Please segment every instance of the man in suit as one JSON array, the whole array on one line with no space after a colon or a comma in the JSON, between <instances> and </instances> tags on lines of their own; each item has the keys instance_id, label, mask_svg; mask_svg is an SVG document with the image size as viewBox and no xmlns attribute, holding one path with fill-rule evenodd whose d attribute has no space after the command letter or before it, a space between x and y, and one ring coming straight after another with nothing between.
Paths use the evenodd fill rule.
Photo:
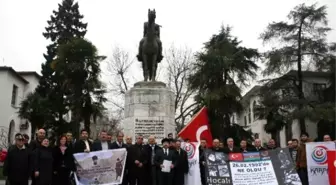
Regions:
<instances>
[{"instance_id":1,"label":"man in suit","mask_svg":"<svg viewBox=\"0 0 336 185\"><path fill-rule=\"evenodd\" d=\"M111 144L111 149L127 148L127 145L123 142L124 138L124 134L122 132L118 132L117 135L117 140Z\"/></svg>"},{"instance_id":2,"label":"man in suit","mask_svg":"<svg viewBox=\"0 0 336 185\"><path fill-rule=\"evenodd\" d=\"M262 148L261 141L260 139L255 139L254 144L255 151L262 151L266 150L263 146Z\"/></svg>"},{"instance_id":3,"label":"man in suit","mask_svg":"<svg viewBox=\"0 0 336 185\"><path fill-rule=\"evenodd\" d=\"M137 140L135 144L129 147L128 152L128 163L129 165L128 172L129 185L146 185L146 179L145 174L149 172L145 172L145 167L147 164L147 159L148 159L146 151L144 146L143 145L143 136L138 134L137 139Z\"/></svg>"},{"instance_id":4,"label":"man in suit","mask_svg":"<svg viewBox=\"0 0 336 185\"><path fill-rule=\"evenodd\" d=\"M111 149L111 142L110 144L107 140L107 132L105 131L101 131L99 136L99 140L95 141L92 145L92 151L98 151L107 150Z\"/></svg>"},{"instance_id":5,"label":"man in suit","mask_svg":"<svg viewBox=\"0 0 336 185\"><path fill-rule=\"evenodd\" d=\"M202 138L200 143L199 150L199 156L200 162L199 160L200 167L201 179L202 185L206 185L205 167L204 151L207 149L207 143L206 139Z\"/></svg>"},{"instance_id":6,"label":"man in suit","mask_svg":"<svg viewBox=\"0 0 336 185\"><path fill-rule=\"evenodd\" d=\"M184 175L187 174L188 174L189 170L188 156L186 151L182 149L181 148L181 141L177 140L176 143L176 156L177 164L178 164L174 169L174 178L173 184L176 185L184 185Z\"/></svg>"},{"instance_id":7,"label":"man in suit","mask_svg":"<svg viewBox=\"0 0 336 185\"><path fill-rule=\"evenodd\" d=\"M174 175L173 177L174 172L173 171L174 169L177 165L176 155L176 151L172 150L169 149L169 140L170 139L166 138L162 140L162 144L163 146L162 150L159 150L155 156L155 163L159 169L158 174L159 172L159 185L173 185L173 181ZM167 167L164 166L164 161L171 161L171 165ZM170 168L170 171L168 172L162 172L163 168Z\"/></svg>"},{"instance_id":8,"label":"man in suit","mask_svg":"<svg viewBox=\"0 0 336 185\"><path fill-rule=\"evenodd\" d=\"M228 147L224 148L224 153L228 154L231 153L240 153L240 149L234 146L234 142L233 138L228 138L227 141L227 146Z\"/></svg>"},{"instance_id":9,"label":"man in suit","mask_svg":"<svg viewBox=\"0 0 336 185\"><path fill-rule=\"evenodd\" d=\"M147 176L147 183L145 184L152 185L158 185L158 179L159 177L157 171L158 173L158 169L156 165L155 164L155 155L157 154L158 150L162 150L161 149L158 145L155 144L155 136L149 136L148 141L148 145L145 146L145 147L147 154L147 160L148 162L146 166L146 171L150 172Z\"/></svg>"},{"instance_id":10,"label":"man in suit","mask_svg":"<svg viewBox=\"0 0 336 185\"><path fill-rule=\"evenodd\" d=\"M32 153L31 154L31 158L33 159L35 158L34 154L35 156L35 150L41 146L41 142L46 138L46 131L43 129L39 129L37 133L36 132L37 137L36 140L34 140L32 139L28 147ZM37 184L36 182L36 178L34 174L34 172L31 177L32 180L31 185L35 185Z\"/></svg>"},{"instance_id":11,"label":"man in suit","mask_svg":"<svg viewBox=\"0 0 336 185\"><path fill-rule=\"evenodd\" d=\"M90 140L88 140L89 135L87 130L83 129L80 133L81 133L80 140L78 140L75 144L74 149L74 153L78 153L89 152L91 151L91 147L92 143Z\"/></svg>"},{"instance_id":12,"label":"man in suit","mask_svg":"<svg viewBox=\"0 0 336 185\"><path fill-rule=\"evenodd\" d=\"M127 150L127 145L123 142L124 138L124 134L122 132L118 132L117 136L117 140L115 142L111 143L111 149L115 149L126 148ZM128 162L126 159L126 163L124 171L123 180L121 185L127 185L128 183Z\"/></svg>"}]
</instances>

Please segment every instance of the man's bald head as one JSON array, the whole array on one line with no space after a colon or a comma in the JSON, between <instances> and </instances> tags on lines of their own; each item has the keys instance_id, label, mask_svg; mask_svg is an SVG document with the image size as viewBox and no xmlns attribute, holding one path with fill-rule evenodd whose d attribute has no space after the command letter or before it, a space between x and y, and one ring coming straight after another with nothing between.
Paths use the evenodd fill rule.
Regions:
<instances>
[{"instance_id":1,"label":"man's bald head","mask_svg":"<svg viewBox=\"0 0 336 185\"><path fill-rule=\"evenodd\" d=\"M43 129L39 129L37 132L37 134L38 140L42 141L44 139L46 135L46 131Z\"/></svg>"},{"instance_id":2,"label":"man's bald head","mask_svg":"<svg viewBox=\"0 0 336 185\"><path fill-rule=\"evenodd\" d=\"M148 137L148 143L152 145L155 144L155 136L152 135Z\"/></svg>"}]
</instances>

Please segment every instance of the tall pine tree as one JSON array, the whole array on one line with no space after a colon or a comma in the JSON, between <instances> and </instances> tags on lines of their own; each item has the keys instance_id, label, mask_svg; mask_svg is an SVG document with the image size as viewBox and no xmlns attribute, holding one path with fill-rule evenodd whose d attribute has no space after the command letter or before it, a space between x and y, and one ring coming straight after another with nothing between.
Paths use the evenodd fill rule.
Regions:
<instances>
[{"instance_id":1,"label":"tall pine tree","mask_svg":"<svg viewBox=\"0 0 336 185\"><path fill-rule=\"evenodd\" d=\"M286 106L295 107L295 113L294 117L299 119L299 123L301 132L306 132L305 117L306 119L305 109L310 103L305 96L303 89L303 75L304 65L307 63L317 64L326 58L329 52L329 46L326 39L327 33L331 30L328 25L326 6L317 6L317 4L310 5L300 4L293 9L288 15L288 21L272 22L274 23L269 24L265 32L261 34L261 39L265 42L275 41L279 47L273 49L265 53L266 63L265 75L283 74L293 69L297 70L297 74L292 77L285 80L287 83L287 89L295 94L286 97L286 101L279 101L278 107ZM279 86L279 81L284 81L283 77L280 79L276 79L269 82L266 90L274 92L280 89L284 89L284 85ZM270 95L266 92L262 94Z\"/></svg>"},{"instance_id":2,"label":"tall pine tree","mask_svg":"<svg viewBox=\"0 0 336 185\"><path fill-rule=\"evenodd\" d=\"M42 124L36 122L41 120L41 119L35 120L30 119L35 116L29 116L29 112L33 112L41 117L44 123L48 127L54 127L60 132L65 132L63 116L68 112L69 108L64 98L64 94L62 86L63 78L55 72L53 62L54 62L58 46L62 44L65 44L75 37L83 39L86 33L87 23L82 23L83 16L79 11L79 7L78 3L71 0L63 0L61 4L58 4L58 11L54 10L48 22L47 20L48 25L45 29L43 36L52 42L51 44L47 46L47 53L43 55L46 61L42 65L42 76L34 94L28 97L22 103L20 109L20 116L23 118L29 119L32 125L32 133L36 128L36 126ZM39 98L41 102L47 102L40 105L30 105L31 99ZM43 110L46 109L51 110L37 113L38 110ZM49 105L41 109L41 107L33 107L35 106ZM49 120L52 116L53 120ZM45 115L47 111L48 115Z\"/></svg>"}]
</instances>

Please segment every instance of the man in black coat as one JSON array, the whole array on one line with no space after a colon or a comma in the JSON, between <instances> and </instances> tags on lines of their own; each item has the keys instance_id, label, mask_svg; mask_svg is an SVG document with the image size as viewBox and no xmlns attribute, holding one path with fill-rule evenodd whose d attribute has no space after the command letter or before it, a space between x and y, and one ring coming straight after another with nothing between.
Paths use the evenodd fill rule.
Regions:
<instances>
[{"instance_id":1,"label":"man in black coat","mask_svg":"<svg viewBox=\"0 0 336 185\"><path fill-rule=\"evenodd\" d=\"M152 185L159 185L158 182L159 174L157 173L159 169L155 164L155 155L157 154L158 150L162 150L160 149L162 148L155 144L155 136L149 136L148 141L148 145L145 146L145 147L147 154L147 160L148 162L146 166L146 171L151 172L147 174L147 183L145 184Z\"/></svg>"},{"instance_id":2,"label":"man in black coat","mask_svg":"<svg viewBox=\"0 0 336 185\"><path fill-rule=\"evenodd\" d=\"M123 139L124 141L124 134L122 132L118 132L117 136L117 140L115 142L111 143L111 149L127 148L127 146L124 142Z\"/></svg>"},{"instance_id":3,"label":"man in black coat","mask_svg":"<svg viewBox=\"0 0 336 185\"><path fill-rule=\"evenodd\" d=\"M111 142L110 144L107 140L107 132L105 131L101 131L99 136L99 140L95 141L92 145L92 149L90 150L95 151L99 151L112 149Z\"/></svg>"},{"instance_id":4,"label":"man in black coat","mask_svg":"<svg viewBox=\"0 0 336 185\"><path fill-rule=\"evenodd\" d=\"M175 148L176 146L176 156L177 164L178 164L174 169L174 178L173 184L176 185L184 185L184 178L185 174L188 174L189 170L188 156L186 151L182 149L181 148L181 141L177 140L176 143Z\"/></svg>"},{"instance_id":5,"label":"man in black coat","mask_svg":"<svg viewBox=\"0 0 336 185\"><path fill-rule=\"evenodd\" d=\"M28 149L24 144L24 137L20 134L16 134L15 137L15 146L12 147L8 152L7 157L4 163L3 170L3 175L6 176L10 185L28 185L29 176L32 174L32 166L33 160L32 162L30 152Z\"/></svg>"},{"instance_id":6,"label":"man in black coat","mask_svg":"<svg viewBox=\"0 0 336 185\"><path fill-rule=\"evenodd\" d=\"M241 152L240 149L234 146L234 142L233 138L228 138L227 141L227 147L224 148L224 153L228 154L231 153L239 153Z\"/></svg>"},{"instance_id":7,"label":"man in black coat","mask_svg":"<svg viewBox=\"0 0 336 185\"><path fill-rule=\"evenodd\" d=\"M207 143L206 139L201 139L200 145L199 148L199 155L200 163L199 161L200 166L200 170L201 178L202 185L206 185L205 167L204 161L205 162L204 152L207 148Z\"/></svg>"},{"instance_id":8,"label":"man in black coat","mask_svg":"<svg viewBox=\"0 0 336 185\"><path fill-rule=\"evenodd\" d=\"M31 159L35 159L35 150L40 147L42 142L46 137L46 131L43 129L39 129L37 133L36 132L37 136L36 140L31 140L30 144L29 145L29 149L31 152ZM36 178L34 174L34 172L31 176L31 181L32 179L31 185L36 185Z\"/></svg>"},{"instance_id":9,"label":"man in black coat","mask_svg":"<svg viewBox=\"0 0 336 185\"><path fill-rule=\"evenodd\" d=\"M84 129L82 130L81 131L81 136L80 140L76 141L75 145L74 146L74 153L78 153L89 152L91 151L92 144L90 140L88 140L89 134L87 133L89 132Z\"/></svg>"},{"instance_id":10,"label":"man in black coat","mask_svg":"<svg viewBox=\"0 0 336 185\"><path fill-rule=\"evenodd\" d=\"M163 146L162 150L158 150L157 154L155 156L155 163L159 169L158 174L159 172L159 185L173 185L174 171L173 172L174 168L179 164L177 164L176 155L176 151L174 150L170 150L169 147L169 141L171 141L167 138L166 138L162 140L162 144ZM171 162L171 165L169 166L164 166L164 162L166 161ZM170 170L168 171L162 171L166 168L170 168Z\"/></svg>"},{"instance_id":11,"label":"man in black coat","mask_svg":"<svg viewBox=\"0 0 336 185\"><path fill-rule=\"evenodd\" d=\"M127 145L123 142L124 138L124 134L122 132L118 132L117 136L117 140L115 142L111 143L111 149L115 149L126 148L126 149L128 148ZM128 179L127 175L128 171L128 163L127 163L128 161L126 160L124 171L122 184L120 185L127 185L128 183Z\"/></svg>"},{"instance_id":12,"label":"man in black coat","mask_svg":"<svg viewBox=\"0 0 336 185\"><path fill-rule=\"evenodd\" d=\"M254 147L255 151L262 151L266 150L263 146L262 148L261 141L260 139L255 139L254 143Z\"/></svg>"},{"instance_id":13,"label":"man in black coat","mask_svg":"<svg viewBox=\"0 0 336 185\"><path fill-rule=\"evenodd\" d=\"M145 165L146 167L148 161L146 160L148 159L146 150L144 146L143 145L143 136L138 134L137 139L137 140L135 144L129 147L128 152L128 163L129 165L128 172L129 185L146 185L146 178L145 174L149 172L145 172Z\"/></svg>"}]
</instances>

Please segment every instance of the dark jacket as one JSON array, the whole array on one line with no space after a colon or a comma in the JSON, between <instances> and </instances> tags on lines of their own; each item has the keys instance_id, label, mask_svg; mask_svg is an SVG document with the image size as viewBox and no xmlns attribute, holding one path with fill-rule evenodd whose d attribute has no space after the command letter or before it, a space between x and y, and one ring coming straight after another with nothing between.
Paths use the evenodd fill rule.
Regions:
<instances>
[{"instance_id":1,"label":"dark jacket","mask_svg":"<svg viewBox=\"0 0 336 185\"><path fill-rule=\"evenodd\" d=\"M124 143L120 144L122 145L120 147L116 141L110 144L111 149L127 148L127 145Z\"/></svg>"},{"instance_id":2,"label":"dark jacket","mask_svg":"<svg viewBox=\"0 0 336 185\"><path fill-rule=\"evenodd\" d=\"M259 147L261 148L254 147L254 151L262 151L267 150L263 147Z\"/></svg>"},{"instance_id":3,"label":"dark jacket","mask_svg":"<svg viewBox=\"0 0 336 185\"><path fill-rule=\"evenodd\" d=\"M184 175L189 173L189 168L188 157L187 152L182 149L181 148L179 153L176 149L176 156L177 164L178 164L174 169L174 180L173 184L176 185L184 185Z\"/></svg>"},{"instance_id":4,"label":"dark jacket","mask_svg":"<svg viewBox=\"0 0 336 185\"><path fill-rule=\"evenodd\" d=\"M37 140L31 140L31 142L29 144L29 148L32 152L33 151L40 147L41 146L41 142Z\"/></svg>"},{"instance_id":5,"label":"dark jacket","mask_svg":"<svg viewBox=\"0 0 336 185\"><path fill-rule=\"evenodd\" d=\"M172 163L174 166L175 169L178 166L176 152L177 151L171 150L168 151L168 156L164 154L164 148L163 148L159 150L158 150L157 154L155 156L155 163L157 166L157 167L161 169L161 165L162 165L164 160L172 161Z\"/></svg>"},{"instance_id":6,"label":"dark jacket","mask_svg":"<svg viewBox=\"0 0 336 185\"><path fill-rule=\"evenodd\" d=\"M74 153L83 153L86 148L86 146L83 140L79 140L75 143L74 148ZM93 150L91 149L92 147L92 142L89 140L87 140L89 144L90 150Z\"/></svg>"},{"instance_id":7,"label":"dark jacket","mask_svg":"<svg viewBox=\"0 0 336 185\"><path fill-rule=\"evenodd\" d=\"M41 146L35 150L34 171L34 172L38 171L39 172L39 176L36 178L37 182L38 185L40 184L42 185L46 184L50 184L52 183L53 171L53 156L52 149L48 147Z\"/></svg>"},{"instance_id":8,"label":"dark jacket","mask_svg":"<svg viewBox=\"0 0 336 185\"><path fill-rule=\"evenodd\" d=\"M102 146L102 142L99 140L95 141L91 146L91 151L99 151L103 150ZM111 150L111 144L112 143L106 142L109 150L110 148Z\"/></svg>"},{"instance_id":9,"label":"dark jacket","mask_svg":"<svg viewBox=\"0 0 336 185\"><path fill-rule=\"evenodd\" d=\"M241 152L240 148L234 147L231 149L229 147L225 147L223 150L223 152L227 154L232 153L240 153Z\"/></svg>"},{"instance_id":10,"label":"dark jacket","mask_svg":"<svg viewBox=\"0 0 336 185\"><path fill-rule=\"evenodd\" d=\"M199 148L199 157L200 161L199 162L200 168L200 172L202 185L206 185L206 181L205 170L205 165L203 165L203 162L205 162L204 150L205 152L206 148L204 149L200 147Z\"/></svg>"},{"instance_id":11,"label":"dark jacket","mask_svg":"<svg viewBox=\"0 0 336 185\"><path fill-rule=\"evenodd\" d=\"M128 150L127 161L128 159L128 165L129 171L136 173L143 170L147 164L148 160L147 153L145 148L143 145L135 144L131 146L130 146ZM141 168L136 165L135 162L137 160L144 165Z\"/></svg>"},{"instance_id":12,"label":"dark jacket","mask_svg":"<svg viewBox=\"0 0 336 185\"><path fill-rule=\"evenodd\" d=\"M53 171L60 172L58 171L63 170L65 169L71 171L75 171L75 165L73 153L72 149L69 147L65 149L64 155L61 151L60 147L58 146L56 146L53 150Z\"/></svg>"},{"instance_id":13,"label":"dark jacket","mask_svg":"<svg viewBox=\"0 0 336 185\"><path fill-rule=\"evenodd\" d=\"M31 158L30 152L28 148L20 149L19 148L15 146L16 147L13 146L8 152L7 157L4 163L3 170L3 175L8 177L9 182L16 183L27 183L30 175L31 175L32 171L32 164L33 160Z\"/></svg>"}]
</instances>

